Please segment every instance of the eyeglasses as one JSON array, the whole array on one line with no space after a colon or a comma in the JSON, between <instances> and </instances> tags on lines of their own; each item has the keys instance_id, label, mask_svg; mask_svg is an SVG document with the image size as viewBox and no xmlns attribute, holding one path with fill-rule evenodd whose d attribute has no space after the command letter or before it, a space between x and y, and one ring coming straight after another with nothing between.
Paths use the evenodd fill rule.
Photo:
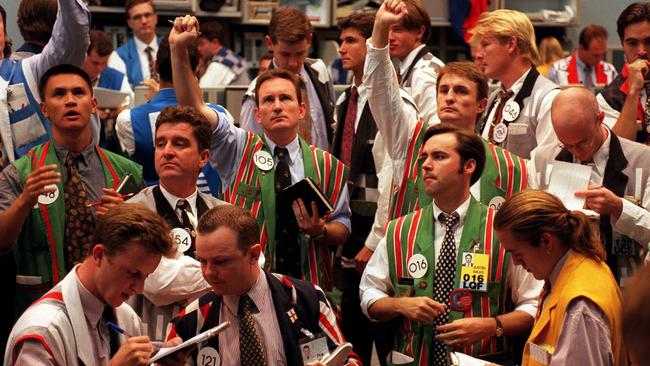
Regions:
<instances>
[{"instance_id":1,"label":"eyeglasses","mask_svg":"<svg viewBox=\"0 0 650 366\"><path fill-rule=\"evenodd\" d=\"M562 144L564 143L558 141L557 146L561 149L571 150L573 149L589 147L591 143L588 139L584 139L575 144Z\"/></svg>"},{"instance_id":2,"label":"eyeglasses","mask_svg":"<svg viewBox=\"0 0 650 366\"><path fill-rule=\"evenodd\" d=\"M138 14L131 17L130 16L130 20L136 21L140 21L143 17L144 18L148 19L154 16L155 14L151 12L147 12L147 13Z\"/></svg>"}]
</instances>

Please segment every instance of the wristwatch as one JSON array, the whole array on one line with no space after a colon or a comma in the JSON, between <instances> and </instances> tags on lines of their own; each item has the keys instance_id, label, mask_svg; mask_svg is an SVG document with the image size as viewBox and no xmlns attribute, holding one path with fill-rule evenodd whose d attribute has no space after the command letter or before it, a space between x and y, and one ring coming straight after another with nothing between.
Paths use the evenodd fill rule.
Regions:
<instances>
[{"instance_id":1,"label":"wristwatch","mask_svg":"<svg viewBox=\"0 0 650 366\"><path fill-rule=\"evenodd\" d=\"M494 318L496 322L495 336L498 337L502 337L503 335L503 329L502 324L498 316L495 316Z\"/></svg>"}]
</instances>

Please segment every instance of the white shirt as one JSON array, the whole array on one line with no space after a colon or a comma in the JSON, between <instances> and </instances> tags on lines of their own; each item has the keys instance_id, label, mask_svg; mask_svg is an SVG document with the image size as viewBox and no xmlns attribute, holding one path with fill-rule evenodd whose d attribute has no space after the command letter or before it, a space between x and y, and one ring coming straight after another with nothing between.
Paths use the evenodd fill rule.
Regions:
<instances>
[{"instance_id":1,"label":"white shirt","mask_svg":"<svg viewBox=\"0 0 650 366\"><path fill-rule=\"evenodd\" d=\"M613 128L617 121L620 115L621 111L615 109L609 105L601 93L599 93L596 98L599 106L599 109L604 112L605 116L603 122L606 125L611 129ZM646 101L648 97L645 91L645 88L642 88L640 93L639 100L642 108L645 113L646 107ZM637 119L637 128L640 129L643 121Z\"/></svg>"},{"instance_id":2,"label":"white shirt","mask_svg":"<svg viewBox=\"0 0 650 366\"><path fill-rule=\"evenodd\" d=\"M286 358L284 352L283 335L281 334L270 288L264 271L260 270L256 283L247 293L255 305L258 311L253 311L252 315L255 325L255 330L261 341L268 365L286 365ZM239 296L232 296L224 295L219 317L220 322L230 321L231 326L218 335L219 352L222 359L220 365L240 365L239 326L238 314Z\"/></svg>"},{"instance_id":3,"label":"white shirt","mask_svg":"<svg viewBox=\"0 0 650 366\"><path fill-rule=\"evenodd\" d=\"M382 298L395 295L389 271L388 256L385 237L380 242L375 252L371 258L362 276L359 289L360 293L362 312L372 319L367 311L373 303ZM516 305L515 310L523 311L534 317L537 310L537 298L543 286L543 282L537 280L521 266L515 265L510 258L507 263L508 269L506 280L507 285L512 291L512 300ZM434 203L428 209L433 209L434 221L434 256L437 263L446 230L445 226L438 221L438 216L442 211ZM460 243L464 221L469 205L470 199L468 199L455 211L460 215L460 220L454 231L455 242ZM457 244L456 253L459 249Z\"/></svg>"},{"instance_id":4,"label":"white shirt","mask_svg":"<svg viewBox=\"0 0 650 366\"><path fill-rule=\"evenodd\" d=\"M553 129L551 119L551 108L552 102L555 97L560 91L560 89L552 90L542 96L541 90L533 88L529 97L528 103L536 104L538 99L542 98L540 107L536 117L538 124L535 131L535 136L537 145L530 153L540 146L548 144L554 144L558 142L557 138ZM491 110L486 123L482 132L482 137L489 140L489 131L491 123L498 108L499 102L499 98L494 99L495 106ZM513 100L513 101L522 88L526 77L532 68L522 74L518 80L512 85L510 89L514 94L508 101ZM525 113L526 108L522 107L521 114Z\"/></svg>"},{"instance_id":5,"label":"white shirt","mask_svg":"<svg viewBox=\"0 0 650 366\"><path fill-rule=\"evenodd\" d=\"M158 41L156 36L148 45L136 37L133 37L139 58L143 80L152 79L149 70L149 65L148 56L145 50L147 46L152 47L152 57L154 62L155 62L158 49ZM108 66L113 68L127 75L127 66L117 52L113 51L108 61Z\"/></svg>"}]
</instances>

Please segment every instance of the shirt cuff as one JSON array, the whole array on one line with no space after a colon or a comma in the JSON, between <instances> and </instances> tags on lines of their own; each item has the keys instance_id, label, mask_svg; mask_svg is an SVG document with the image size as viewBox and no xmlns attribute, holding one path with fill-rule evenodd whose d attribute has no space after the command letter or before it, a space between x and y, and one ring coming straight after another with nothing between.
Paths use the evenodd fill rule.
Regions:
<instances>
[{"instance_id":1,"label":"shirt cuff","mask_svg":"<svg viewBox=\"0 0 650 366\"><path fill-rule=\"evenodd\" d=\"M374 319L369 315L368 311L369 307L377 301L381 299L389 296L381 291L374 288L367 288L364 292L362 296L360 306L363 313L372 321L376 322L379 320Z\"/></svg>"}]
</instances>

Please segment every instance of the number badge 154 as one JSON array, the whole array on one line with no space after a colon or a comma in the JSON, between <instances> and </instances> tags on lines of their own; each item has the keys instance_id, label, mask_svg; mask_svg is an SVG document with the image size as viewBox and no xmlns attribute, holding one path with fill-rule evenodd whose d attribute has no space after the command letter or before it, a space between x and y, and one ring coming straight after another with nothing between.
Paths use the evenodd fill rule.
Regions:
<instances>
[{"instance_id":1,"label":"number badge 154","mask_svg":"<svg viewBox=\"0 0 650 366\"><path fill-rule=\"evenodd\" d=\"M475 291L480 291L487 292L487 284L489 260L489 255L480 253L464 252L462 256L461 275L459 287Z\"/></svg>"}]
</instances>

